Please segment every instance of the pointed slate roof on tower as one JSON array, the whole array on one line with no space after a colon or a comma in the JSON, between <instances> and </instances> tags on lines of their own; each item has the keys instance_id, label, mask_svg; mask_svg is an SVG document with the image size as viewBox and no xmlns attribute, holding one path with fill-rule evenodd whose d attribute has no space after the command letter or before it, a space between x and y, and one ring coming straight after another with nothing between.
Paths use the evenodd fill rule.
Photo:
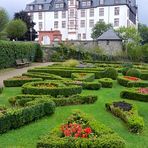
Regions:
<instances>
[{"instance_id":1,"label":"pointed slate roof on tower","mask_svg":"<svg viewBox=\"0 0 148 148\"><path fill-rule=\"evenodd\" d=\"M101 35L102 36L99 36L97 40L100 40L98 41L103 40L111 40L122 41L122 40L116 33L113 29L110 29L108 30Z\"/></svg>"}]
</instances>

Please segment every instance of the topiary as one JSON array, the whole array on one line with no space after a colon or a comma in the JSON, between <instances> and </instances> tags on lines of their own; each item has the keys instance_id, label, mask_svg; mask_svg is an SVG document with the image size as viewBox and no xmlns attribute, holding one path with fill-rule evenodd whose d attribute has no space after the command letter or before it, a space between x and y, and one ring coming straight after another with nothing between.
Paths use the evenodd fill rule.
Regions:
<instances>
[{"instance_id":1,"label":"topiary","mask_svg":"<svg viewBox=\"0 0 148 148\"><path fill-rule=\"evenodd\" d=\"M110 68L106 68L104 72L103 77L110 78L115 79L113 80L117 79L118 73L116 69L111 67Z\"/></svg>"},{"instance_id":2,"label":"topiary","mask_svg":"<svg viewBox=\"0 0 148 148\"><path fill-rule=\"evenodd\" d=\"M128 70L126 74L127 76L131 76L135 77L140 78L141 74L141 72L139 70L132 68Z\"/></svg>"}]
</instances>

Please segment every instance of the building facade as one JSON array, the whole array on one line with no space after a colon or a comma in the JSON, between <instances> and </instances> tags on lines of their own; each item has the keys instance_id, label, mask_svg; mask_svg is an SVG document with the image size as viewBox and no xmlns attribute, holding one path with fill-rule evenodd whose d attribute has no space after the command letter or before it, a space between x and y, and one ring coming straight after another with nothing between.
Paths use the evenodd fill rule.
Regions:
<instances>
[{"instance_id":1,"label":"building facade","mask_svg":"<svg viewBox=\"0 0 148 148\"><path fill-rule=\"evenodd\" d=\"M109 23L113 25L114 29L116 29L122 26L128 27L129 26L134 26L136 27L138 23L137 14L137 10L136 1L134 0L36 0L31 3L27 5L25 10L31 16L33 20L36 24L35 27L36 31L40 32L41 31L47 32L59 31L62 36L62 41L71 40L82 40L86 41L93 40L91 37L92 29L97 22L99 21L103 21L108 24L110 24ZM45 36L42 38L46 40L50 40L49 36Z\"/></svg>"}]
</instances>

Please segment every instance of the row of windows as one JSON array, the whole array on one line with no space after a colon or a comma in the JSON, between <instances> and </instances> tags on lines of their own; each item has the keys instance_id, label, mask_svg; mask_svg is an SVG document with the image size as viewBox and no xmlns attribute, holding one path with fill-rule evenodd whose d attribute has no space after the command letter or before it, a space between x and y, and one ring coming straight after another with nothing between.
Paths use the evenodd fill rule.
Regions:
<instances>
[{"instance_id":1,"label":"row of windows","mask_svg":"<svg viewBox=\"0 0 148 148\"><path fill-rule=\"evenodd\" d=\"M86 26L86 21L85 20L81 20L80 22L80 26L81 28L85 28ZM114 27L118 27L119 25L119 18L115 18L114 21ZM72 28L75 27L76 23L75 25L75 21L71 20L69 23L70 26L68 27ZM94 20L89 20L89 26L90 28L94 27ZM58 21L54 21L54 28L57 29L59 28L59 22ZM62 27L62 28L66 28L66 21L62 21L62 25L61 23ZM43 23L41 22L39 22L39 29L40 31L43 27ZM102 19L98 20L101 21L105 21Z\"/></svg>"}]
</instances>

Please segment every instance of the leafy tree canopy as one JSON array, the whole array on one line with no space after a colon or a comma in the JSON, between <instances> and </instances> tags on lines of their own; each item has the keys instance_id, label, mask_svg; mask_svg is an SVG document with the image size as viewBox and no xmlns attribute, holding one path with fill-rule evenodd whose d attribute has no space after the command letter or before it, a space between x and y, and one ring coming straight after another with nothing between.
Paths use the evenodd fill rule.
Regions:
<instances>
[{"instance_id":1,"label":"leafy tree canopy","mask_svg":"<svg viewBox=\"0 0 148 148\"><path fill-rule=\"evenodd\" d=\"M113 26L111 24L107 24L104 22L100 21L98 22L97 22L92 30L91 38L92 37L94 39L96 39L102 34L110 28Z\"/></svg>"}]
</instances>

